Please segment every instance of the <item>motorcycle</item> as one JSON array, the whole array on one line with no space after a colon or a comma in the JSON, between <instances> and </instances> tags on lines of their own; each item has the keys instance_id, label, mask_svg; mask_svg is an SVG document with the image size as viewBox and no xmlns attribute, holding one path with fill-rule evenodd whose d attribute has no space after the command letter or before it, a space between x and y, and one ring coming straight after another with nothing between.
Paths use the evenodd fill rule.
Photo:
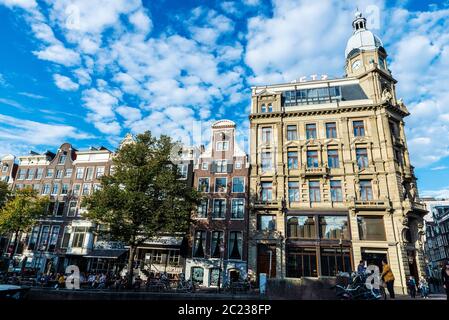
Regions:
<instances>
[{"instance_id":1,"label":"motorcycle","mask_svg":"<svg viewBox=\"0 0 449 320\"><path fill-rule=\"evenodd\" d=\"M348 273L339 273L337 276L336 292L336 296L340 299L345 300L379 300L383 298L383 295L380 287L377 289L370 283L366 281L369 275L367 274L352 273L351 275Z\"/></svg>"}]
</instances>

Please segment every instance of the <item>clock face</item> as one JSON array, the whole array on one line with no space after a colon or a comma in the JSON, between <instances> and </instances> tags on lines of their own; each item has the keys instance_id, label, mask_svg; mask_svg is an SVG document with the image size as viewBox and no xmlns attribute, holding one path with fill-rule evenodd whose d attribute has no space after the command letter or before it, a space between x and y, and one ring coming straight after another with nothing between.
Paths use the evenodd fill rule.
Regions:
<instances>
[{"instance_id":1,"label":"clock face","mask_svg":"<svg viewBox=\"0 0 449 320\"><path fill-rule=\"evenodd\" d=\"M353 62L352 67L353 70L358 70L361 66L361 61L359 60L357 60Z\"/></svg>"}]
</instances>

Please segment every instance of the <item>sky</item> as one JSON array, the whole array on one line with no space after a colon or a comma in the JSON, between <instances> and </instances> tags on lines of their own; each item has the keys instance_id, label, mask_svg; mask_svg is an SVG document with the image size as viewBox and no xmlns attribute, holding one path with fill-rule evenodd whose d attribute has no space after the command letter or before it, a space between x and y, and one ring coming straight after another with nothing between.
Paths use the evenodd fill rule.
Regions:
<instances>
[{"instance_id":1,"label":"sky","mask_svg":"<svg viewBox=\"0 0 449 320\"><path fill-rule=\"evenodd\" d=\"M247 151L251 86L291 81L305 75L327 74L331 77L342 77L344 73L344 49L352 31L351 24L357 9L367 17L369 29L381 38L389 55L387 60L394 77L398 80L397 91L411 113L405 120L407 140L421 196L449 197L449 103L449 1L364 0L352 1L330 0L243 0L229 1L157 0L0 0L0 155L9 154L22 155L34 151L56 150L63 142L69 142L79 149L102 145L114 150L127 132L138 133L148 130L157 135L167 134L188 144L208 143L208 127L216 120L226 118L237 122L240 141Z\"/></svg>"}]
</instances>

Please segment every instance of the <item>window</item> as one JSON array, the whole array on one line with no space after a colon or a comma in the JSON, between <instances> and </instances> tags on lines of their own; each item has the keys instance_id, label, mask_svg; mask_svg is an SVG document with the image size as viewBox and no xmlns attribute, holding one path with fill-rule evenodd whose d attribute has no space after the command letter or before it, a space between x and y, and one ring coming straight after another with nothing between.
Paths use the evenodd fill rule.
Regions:
<instances>
[{"instance_id":1,"label":"window","mask_svg":"<svg viewBox=\"0 0 449 320\"><path fill-rule=\"evenodd\" d=\"M272 105L270 102L268 105L268 112L272 112L273 110Z\"/></svg>"},{"instance_id":2,"label":"window","mask_svg":"<svg viewBox=\"0 0 449 320\"><path fill-rule=\"evenodd\" d=\"M232 199L231 216L232 219L243 219L244 217L244 199Z\"/></svg>"},{"instance_id":3,"label":"window","mask_svg":"<svg viewBox=\"0 0 449 320\"><path fill-rule=\"evenodd\" d=\"M67 184L63 184L62 186L61 193L62 195L66 195L68 193L69 185Z\"/></svg>"},{"instance_id":4,"label":"window","mask_svg":"<svg viewBox=\"0 0 449 320\"><path fill-rule=\"evenodd\" d=\"M59 184L53 184L52 190L51 194L53 195L57 195L59 191Z\"/></svg>"},{"instance_id":5,"label":"window","mask_svg":"<svg viewBox=\"0 0 449 320\"><path fill-rule=\"evenodd\" d=\"M58 160L58 164L64 164L66 160L67 156L65 154L61 154L63 155L60 155Z\"/></svg>"},{"instance_id":6,"label":"window","mask_svg":"<svg viewBox=\"0 0 449 320\"><path fill-rule=\"evenodd\" d=\"M318 151L307 151L307 167L312 168L316 168L319 166L318 159Z\"/></svg>"},{"instance_id":7,"label":"window","mask_svg":"<svg viewBox=\"0 0 449 320\"><path fill-rule=\"evenodd\" d=\"M295 125L287 125L287 140L289 141L296 140L298 139L297 134L297 126Z\"/></svg>"},{"instance_id":8,"label":"window","mask_svg":"<svg viewBox=\"0 0 449 320\"><path fill-rule=\"evenodd\" d=\"M233 177L232 182L232 192L235 193L243 193L244 191L245 184L244 181L244 177Z\"/></svg>"},{"instance_id":9,"label":"window","mask_svg":"<svg viewBox=\"0 0 449 320\"><path fill-rule=\"evenodd\" d=\"M88 184L83 184L82 193L83 196L89 195L90 194L91 184L90 184L86 183Z\"/></svg>"},{"instance_id":10,"label":"window","mask_svg":"<svg viewBox=\"0 0 449 320\"><path fill-rule=\"evenodd\" d=\"M2 172L7 172L9 167L7 164L4 164L2 167Z\"/></svg>"},{"instance_id":11,"label":"window","mask_svg":"<svg viewBox=\"0 0 449 320\"><path fill-rule=\"evenodd\" d=\"M218 280L220 276L220 269L218 268L211 268L209 272L210 274L210 286L218 286Z\"/></svg>"},{"instance_id":12,"label":"window","mask_svg":"<svg viewBox=\"0 0 449 320\"><path fill-rule=\"evenodd\" d=\"M44 184L43 188L42 189L42 193L43 195L47 195L50 194L50 188L51 188L50 184Z\"/></svg>"},{"instance_id":13,"label":"window","mask_svg":"<svg viewBox=\"0 0 449 320\"><path fill-rule=\"evenodd\" d=\"M360 241L361 240L384 241L386 240L385 228L384 221L382 216L358 216L357 221Z\"/></svg>"},{"instance_id":14,"label":"window","mask_svg":"<svg viewBox=\"0 0 449 320\"><path fill-rule=\"evenodd\" d=\"M359 137L365 136L365 131L364 122L363 120L359 120L357 121L353 121L353 124L354 136L357 137L361 136Z\"/></svg>"},{"instance_id":15,"label":"window","mask_svg":"<svg viewBox=\"0 0 449 320\"><path fill-rule=\"evenodd\" d=\"M170 265L174 265L177 266L180 264L180 254L179 250L169 250L169 254L168 261Z\"/></svg>"},{"instance_id":16,"label":"window","mask_svg":"<svg viewBox=\"0 0 449 320\"><path fill-rule=\"evenodd\" d=\"M39 193L41 186L40 184L33 184L33 190L37 192L38 193Z\"/></svg>"},{"instance_id":17,"label":"window","mask_svg":"<svg viewBox=\"0 0 449 320\"><path fill-rule=\"evenodd\" d=\"M104 176L105 171L105 167L97 167L96 170L96 178L98 179L102 177L103 176Z\"/></svg>"},{"instance_id":18,"label":"window","mask_svg":"<svg viewBox=\"0 0 449 320\"><path fill-rule=\"evenodd\" d=\"M24 180L26 176L26 171L27 173L26 169L19 169L17 180Z\"/></svg>"},{"instance_id":19,"label":"window","mask_svg":"<svg viewBox=\"0 0 449 320\"><path fill-rule=\"evenodd\" d=\"M272 132L272 128L270 127L263 127L262 130L262 142L266 144L271 144Z\"/></svg>"},{"instance_id":20,"label":"window","mask_svg":"<svg viewBox=\"0 0 449 320\"><path fill-rule=\"evenodd\" d=\"M67 214L68 217L75 217L77 214L77 202L75 201L70 201L69 204L69 206Z\"/></svg>"},{"instance_id":21,"label":"window","mask_svg":"<svg viewBox=\"0 0 449 320\"><path fill-rule=\"evenodd\" d=\"M319 202L321 201L320 194L320 182L318 181L310 181L309 184L309 196L310 202Z\"/></svg>"},{"instance_id":22,"label":"window","mask_svg":"<svg viewBox=\"0 0 449 320\"><path fill-rule=\"evenodd\" d=\"M53 214L55 210L56 202L52 201L48 203L47 212L48 215L53 215Z\"/></svg>"},{"instance_id":23,"label":"window","mask_svg":"<svg viewBox=\"0 0 449 320\"><path fill-rule=\"evenodd\" d=\"M242 167L242 162L240 161L236 161L235 164L235 169L241 169Z\"/></svg>"},{"instance_id":24,"label":"window","mask_svg":"<svg viewBox=\"0 0 449 320\"><path fill-rule=\"evenodd\" d=\"M54 174L54 169L47 168L49 169L46 170L46 178L52 178Z\"/></svg>"},{"instance_id":25,"label":"window","mask_svg":"<svg viewBox=\"0 0 449 320\"><path fill-rule=\"evenodd\" d=\"M341 181L339 180L332 180L330 181L331 197L331 201L336 202L342 202L342 192Z\"/></svg>"},{"instance_id":26,"label":"window","mask_svg":"<svg viewBox=\"0 0 449 320\"><path fill-rule=\"evenodd\" d=\"M367 168L368 166L368 158L367 149L365 148L356 148L356 159L359 169Z\"/></svg>"},{"instance_id":27,"label":"window","mask_svg":"<svg viewBox=\"0 0 449 320\"><path fill-rule=\"evenodd\" d=\"M331 123L326 123L326 136L328 139L331 138L335 138L337 137L336 124L335 122L329 122Z\"/></svg>"},{"instance_id":28,"label":"window","mask_svg":"<svg viewBox=\"0 0 449 320\"><path fill-rule=\"evenodd\" d=\"M204 269L201 267L192 267L191 272L191 276L192 282L193 282L197 285L203 285L204 281L203 279L204 275Z\"/></svg>"},{"instance_id":29,"label":"window","mask_svg":"<svg viewBox=\"0 0 449 320\"><path fill-rule=\"evenodd\" d=\"M339 166L339 159L338 150L328 150L328 167L331 168L338 168Z\"/></svg>"},{"instance_id":30,"label":"window","mask_svg":"<svg viewBox=\"0 0 449 320\"><path fill-rule=\"evenodd\" d=\"M63 169L58 169L56 170L56 174L55 178L57 179L61 179L63 176Z\"/></svg>"},{"instance_id":31,"label":"window","mask_svg":"<svg viewBox=\"0 0 449 320\"><path fill-rule=\"evenodd\" d=\"M91 181L93 179L94 169L95 168L88 167L86 170L86 178L85 180L87 181Z\"/></svg>"},{"instance_id":32,"label":"window","mask_svg":"<svg viewBox=\"0 0 449 320\"><path fill-rule=\"evenodd\" d=\"M287 277L297 278L306 277L318 277L316 248L302 247L287 247L287 262L286 269Z\"/></svg>"},{"instance_id":33,"label":"window","mask_svg":"<svg viewBox=\"0 0 449 320\"><path fill-rule=\"evenodd\" d=\"M35 170L33 169L29 169L28 172L27 176L27 180L32 180L34 178Z\"/></svg>"},{"instance_id":34,"label":"window","mask_svg":"<svg viewBox=\"0 0 449 320\"><path fill-rule=\"evenodd\" d=\"M38 226L34 226L31 233L29 240L28 247L29 250L35 250L36 248L36 244L38 239L40 227Z\"/></svg>"},{"instance_id":35,"label":"window","mask_svg":"<svg viewBox=\"0 0 449 320\"><path fill-rule=\"evenodd\" d=\"M211 244L211 258L220 258L221 256L221 248L224 244L223 231L212 231Z\"/></svg>"},{"instance_id":36,"label":"window","mask_svg":"<svg viewBox=\"0 0 449 320\"><path fill-rule=\"evenodd\" d=\"M214 199L213 202L213 209L212 218L217 219L221 219L225 218L226 204L226 199Z\"/></svg>"},{"instance_id":37,"label":"window","mask_svg":"<svg viewBox=\"0 0 449 320\"><path fill-rule=\"evenodd\" d=\"M321 248L321 276L336 276L338 272L352 272L351 263L351 256L349 248L342 248L340 251L340 248Z\"/></svg>"},{"instance_id":38,"label":"window","mask_svg":"<svg viewBox=\"0 0 449 320\"><path fill-rule=\"evenodd\" d=\"M80 194L81 185L79 184L74 184L73 187L73 195L75 196L79 196Z\"/></svg>"},{"instance_id":39,"label":"window","mask_svg":"<svg viewBox=\"0 0 449 320\"><path fill-rule=\"evenodd\" d=\"M226 173L227 171L227 160L217 160L219 161L215 161L214 163L216 170L215 168L215 172L220 173Z\"/></svg>"},{"instance_id":40,"label":"window","mask_svg":"<svg viewBox=\"0 0 449 320\"><path fill-rule=\"evenodd\" d=\"M64 232L60 247L63 248L67 248L69 244L70 238L69 226L68 228L67 225L64 229Z\"/></svg>"},{"instance_id":41,"label":"window","mask_svg":"<svg viewBox=\"0 0 449 320\"><path fill-rule=\"evenodd\" d=\"M367 201L372 200L373 200L373 195L371 181L369 180L360 180L360 192L361 200Z\"/></svg>"},{"instance_id":42,"label":"window","mask_svg":"<svg viewBox=\"0 0 449 320\"><path fill-rule=\"evenodd\" d=\"M186 164L180 164L179 166L178 164L179 175L180 173L180 178L181 180L185 180L187 179L188 171L188 165Z\"/></svg>"},{"instance_id":43,"label":"window","mask_svg":"<svg viewBox=\"0 0 449 320\"><path fill-rule=\"evenodd\" d=\"M384 58L379 56L379 66L381 69L386 70L386 65L385 60Z\"/></svg>"},{"instance_id":44,"label":"window","mask_svg":"<svg viewBox=\"0 0 449 320\"><path fill-rule=\"evenodd\" d=\"M199 178L198 181L198 191L203 192L209 192L209 178Z\"/></svg>"},{"instance_id":45,"label":"window","mask_svg":"<svg viewBox=\"0 0 449 320\"><path fill-rule=\"evenodd\" d=\"M38 168L36 174L36 179L42 179L43 173L43 168Z\"/></svg>"},{"instance_id":46,"label":"window","mask_svg":"<svg viewBox=\"0 0 449 320\"><path fill-rule=\"evenodd\" d=\"M203 162L202 165L202 170L208 170L208 163L207 162Z\"/></svg>"},{"instance_id":47,"label":"window","mask_svg":"<svg viewBox=\"0 0 449 320\"><path fill-rule=\"evenodd\" d=\"M38 247L38 250L42 250L44 251L47 249L48 241L50 230L50 226L43 226L41 232L40 239Z\"/></svg>"},{"instance_id":48,"label":"window","mask_svg":"<svg viewBox=\"0 0 449 320\"><path fill-rule=\"evenodd\" d=\"M262 152L261 157L261 166L262 172L266 172L271 171L272 167L272 159L271 152Z\"/></svg>"},{"instance_id":49,"label":"window","mask_svg":"<svg viewBox=\"0 0 449 320\"><path fill-rule=\"evenodd\" d=\"M83 179L84 173L84 168L77 168L76 171L76 179Z\"/></svg>"},{"instance_id":50,"label":"window","mask_svg":"<svg viewBox=\"0 0 449 320\"><path fill-rule=\"evenodd\" d=\"M93 188L93 192L95 192L102 189L102 188L101 184L97 183L94 183L92 187Z\"/></svg>"},{"instance_id":51,"label":"window","mask_svg":"<svg viewBox=\"0 0 449 320\"><path fill-rule=\"evenodd\" d=\"M215 192L222 193L228 192L227 191L227 178L216 178L215 181Z\"/></svg>"},{"instance_id":52,"label":"window","mask_svg":"<svg viewBox=\"0 0 449 320\"><path fill-rule=\"evenodd\" d=\"M59 202L56 202L56 216L60 217L63 216L65 207L65 202L63 201Z\"/></svg>"},{"instance_id":53,"label":"window","mask_svg":"<svg viewBox=\"0 0 449 320\"><path fill-rule=\"evenodd\" d=\"M219 151L227 151L229 148L229 142L227 141L218 141L216 144L216 150Z\"/></svg>"},{"instance_id":54,"label":"window","mask_svg":"<svg viewBox=\"0 0 449 320\"><path fill-rule=\"evenodd\" d=\"M287 220L287 237L290 238L312 239L316 239L316 232L315 221L313 216L289 216Z\"/></svg>"},{"instance_id":55,"label":"window","mask_svg":"<svg viewBox=\"0 0 449 320\"><path fill-rule=\"evenodd\" d=\"M298 169L298 155L297 151L288 151L287 154L288 165L288 169Z\"/></svg>"},{"instance_id":56,"label":"window","mask_svg":"<svg viewBox=\"0 0 449 320\"><path fill-rule=\"evenodd\" d=\"M71 168L67 168L65 171L65 178L71 178L72 176L73 169Z\"/></svg>"},{"instance_id":57,"label":"window","mask_svg":"<svg viewBox=\"0 0 449 320\"><path fill-rule=\"evenodd\" d=\"M82 248L84 244L84 239L87 231L87 227L74 227L73 230L73 234L72 247L75 248Z\"/></svg>"},{"instance_id":58,"label":"window","mask_svg":"<svg viewBox=\"0 0 449 320\"><path fill-rule=\"evenodd\" d=\"M342 239L349 240L349 233L348 216L320 216L319 221L320 235L321 239L336 240Z\"/></svg>"},{"instance_id":59,"label":"window","mask_svg":"<svg viewBox=\"0 0 449 320\"><path fill-rule=\"evenodd\" d=\"M317 138L316 125L317 124L307 124L306 127L306 138L309 139L315 139Z\"/></svg>"},{"instance_id":60,"label":"window","mask_svg":"<svg viewBox=\"0 0 449 320\"><path fill-rule=\"evenodd\" d=\"M264 201L271 201L272 199L272 182L262 182L261 185L261 200Z\"/></svg>"},{"instance_id":61,"label":"window","mask_svg":"<svg viewBox=\"0 0 449 320\"><path fill-rule=\"evenodd\" d=\"M208 206L208 199L202 199L200 204L198 205L197 212L197 217L200 218L207 218Z\"/></svg>"},{"instance_id":62,"label":"window","mask_svg":"<svg viewBox=\"0 0 449 320\"><path fill-rule=\"evenodd\" d=\"M48 251L54 251L56 246L57 241L58 243L59 232L61 228L60 226L55 226L51 227L50 241L49 244Z\"/></svg>"},{"instance_id":63,"label":"window","mask_svg":"<svg viewBox=\"0 0 449 320\"><path fill-rule=\"evenodd\" d=\"M238 231L231 231L229 237L229 247L228 245L229 251L229 259L241 260L242 258L242 249L243 241L242 232Z\"/></svg>"},{"instance_id":64,"label":"window","mask_svg":"<svg viewBox=\"0 0 449 320\"><path fill-rule=\"evenodd\" d=\"M299 194L299 182L288 182L288 193L289 201L292 202L296 202L300 201Z\"/></svg>"},{"instance_id":65,"label":"window","mask_svg":"<svg viewBox=\"0 0 449 320\"><path fill-rule=\"evenodd\" d=\"M257 229L260 231L275 231L276 229L276 216L274 215L258 215L257 218Z\"/></svg>"},{"instance_id":66,"label":"window","mask_svg":"<svg viewBox=\"0 0 449 320\"><path fill-rule=\"evenodd\" d=\"M206 232L204 231L196 231L195 233L193 251L193 257L202 258L204 258L205 254L206 234Z\"/></svg>"},{"instance_id":67,"label":"window","mask_svg":"<svg viewBox=\"0 0 449 320\"><path fill-rule=\"evenodd\" d=\"M263 113L267 112L267 108L265 104L262 104L261 107L261 112Z\"/></svg>"}]
</instances>

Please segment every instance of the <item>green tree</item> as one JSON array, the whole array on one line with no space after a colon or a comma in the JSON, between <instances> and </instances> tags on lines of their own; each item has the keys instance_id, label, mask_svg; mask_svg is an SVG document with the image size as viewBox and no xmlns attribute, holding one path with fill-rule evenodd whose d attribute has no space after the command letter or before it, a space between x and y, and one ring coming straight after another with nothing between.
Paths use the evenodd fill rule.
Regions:
<instances>
[{"instance_id":1,"label":"green tree","mask_svg":"<svg viewBox=\"0 0 449 320\"><path fill-rule=\"evenodd\" d=\"M3 181L0 181L0 209L2 208L8 199L8 198L10 194L9 188L7 183Z\"/></svg>"},{"instance_id":2,"label":"green tree","mask_svg":"<svg viewBox=\"0 0 449 320\"><path fill-rule=\"evenodd\" d=\"M10 196L6 203L0 210L0 234L13 234L14 236L13 252L12 257L16 253L19 236L23 233L29 231L36 222L38 218L45 214L48 206L49 200L48 198L39 196L36 191L29 188L18 190Z\"/></svg>"},{"instance_id":3,"label":"green tree","mask_svg":"<svg viewBox=\"0 0 449 320\"><path fill-rule=\"evenodd\" d=\"M180 179L179 169L173 164L175 151L180 147L167 136L154 137L148 131L136 136L133 142L122 145L113 159L113 173L101 179L101 188L85 199L84 204L88 212L85 216L98 224L107 225L108 234L111 239L123 242L129 246L128 271L128 283L131 284L133 279L133 263L137 247L148 239L165 234L171 234L181 232L185 233L189 230L191 213L199 200L197 192Z\"/></svg>"}]
</instances>

